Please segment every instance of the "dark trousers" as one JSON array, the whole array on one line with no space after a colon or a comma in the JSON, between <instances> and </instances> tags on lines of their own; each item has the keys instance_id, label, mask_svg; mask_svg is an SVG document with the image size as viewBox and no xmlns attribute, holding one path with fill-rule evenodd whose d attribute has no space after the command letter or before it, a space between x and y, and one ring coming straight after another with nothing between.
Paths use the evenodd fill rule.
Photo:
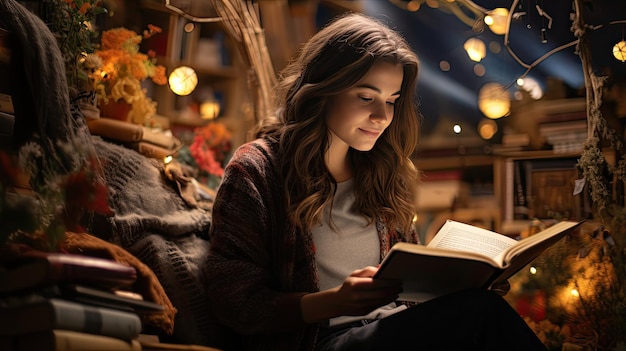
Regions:
<instances>
[{"instance_id":1,"label":"dark trousers","mask_svg":"<svg viewBox=\"0 0 626 351\"><path fill-rule=\"evenodd\" d=\"M512 307L502 297L491 291L483 290L469 290L430 300L387 317L364 325L332 330L321 330L317 347L317 351L386 350L504 350L543 351L548 350Z\"/></svg>"}]
</instances>

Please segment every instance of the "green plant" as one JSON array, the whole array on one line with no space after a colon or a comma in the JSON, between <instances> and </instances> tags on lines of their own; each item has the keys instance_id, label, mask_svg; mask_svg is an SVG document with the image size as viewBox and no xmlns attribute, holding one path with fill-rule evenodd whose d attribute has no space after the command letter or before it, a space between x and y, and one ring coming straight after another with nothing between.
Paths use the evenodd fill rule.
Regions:
<instances>
[{"instance_id":1,"label":"green plant","mask_svg":"<svg viewBox=\"0 0 626 351\"><path fill-rule=\"evenodd\" d=\"M79 91L90 88L88 73L89 67L83 67L85 55L95 52L95 42L99 33L92 28L97 16L107 12L100 0L44 0L43 7L43 16L50 29L57 36L59 47L64 57L68 85Z\"/></svg>"}]
</instances>

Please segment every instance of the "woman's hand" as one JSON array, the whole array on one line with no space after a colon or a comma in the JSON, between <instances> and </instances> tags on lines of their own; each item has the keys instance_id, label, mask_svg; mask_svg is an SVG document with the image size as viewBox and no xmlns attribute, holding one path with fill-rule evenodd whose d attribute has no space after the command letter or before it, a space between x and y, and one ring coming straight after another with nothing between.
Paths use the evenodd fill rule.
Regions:
<instances>
[{"instance_id":1,"label":"woman's hand","mask_svg":"<svg viewBox=\"0 0 626 351\"><path fill-rule=\"evenodd\" d=\"M315 293L308 294L302 297L301 306L304 321L310 323L317 322L338 316L347 315L357 316L366 314L379 307L395 301L402 290L401 282L397 281L372 279L378 268L370 266L352 272L344 281L340 286L327 290Z\"/></svg>"},{"instance_id":2,"label":"woman's hand","mask_svg":"<svg viewBox=\"0 0 626 351\"><path fill-rule=\"evenodd\" d=\"M344 281L342 285L336 288L336 298L335 302L340 313L339 315L363 315L368 313L376 308L387 304L396 300L402 289L401 283L397 281L381 280L372 278L378 269L370 266L353 272Z\"/></svg>"}]
</instances>

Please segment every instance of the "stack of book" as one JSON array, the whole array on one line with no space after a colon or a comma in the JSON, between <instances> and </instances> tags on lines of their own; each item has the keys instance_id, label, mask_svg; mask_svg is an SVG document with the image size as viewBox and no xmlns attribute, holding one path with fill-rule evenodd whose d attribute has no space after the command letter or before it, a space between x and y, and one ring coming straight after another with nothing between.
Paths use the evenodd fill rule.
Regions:
<instances>
[{"instance_id":1,"label":"stack of book","mask_svg":"<svg viewBox=\"0 0 626 351\"><path fill-rule=\"evenodd\" d=\"M173 155L182 144L182 142L168 131L143 126L123 121L105 117L95 119L90 119L87 121L88 127L92 135L96 135L108 140L118 143L135 150L149 158L163 159L168 156Z\"/></svg>"},{"instance_id":2,"label":"stack of book","mask_svg":"<svg viewBox=\"0 0 626 351\"><path fill-rule=\"evenodd\" d=\"M142 299L141 295L131 292L130 287L137 280L136 268L106 259L75 254L55 253L36 253L4 265L0 270L0 350L12 351L49 350L142 350L141 345L137 339L142 331L141 314L162 311L164 306Z\"/></svg>"},{"instance_id":3,"label":"stack of book","mask_svg":"<svg viewBox=\"0 0 626 351\"><path fill-rule=\"evenodd\" d=\"M544 113L536 117L539 134L544 137L547 143L552 146L554 153L576 153L582 151L582 147L587 138L587 121L586 102L584 98L573 98L551 101L547 101L542 105Z\"/></svg>"}]
</instances>

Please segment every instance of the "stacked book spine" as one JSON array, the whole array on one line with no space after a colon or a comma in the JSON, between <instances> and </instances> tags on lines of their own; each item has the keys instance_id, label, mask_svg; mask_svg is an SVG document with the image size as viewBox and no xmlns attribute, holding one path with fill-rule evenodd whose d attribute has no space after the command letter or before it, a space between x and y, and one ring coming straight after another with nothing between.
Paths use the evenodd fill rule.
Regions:
<instances>
[{"instance_id":1,"label":"stacked book spine","mask_svg":"<svg viewBox=\"0 0 626 351\"><path fill-rule=\"evenodd\" d=\"M141 346L137 339L142 331L141 313L162 309L161 305L116 293L130 288L137 278L135 268L111 260L74 254L38 252L3 265L0 269L0 349L8 351L43 350L141 350Z\"/></svg>"}]
</instances>

